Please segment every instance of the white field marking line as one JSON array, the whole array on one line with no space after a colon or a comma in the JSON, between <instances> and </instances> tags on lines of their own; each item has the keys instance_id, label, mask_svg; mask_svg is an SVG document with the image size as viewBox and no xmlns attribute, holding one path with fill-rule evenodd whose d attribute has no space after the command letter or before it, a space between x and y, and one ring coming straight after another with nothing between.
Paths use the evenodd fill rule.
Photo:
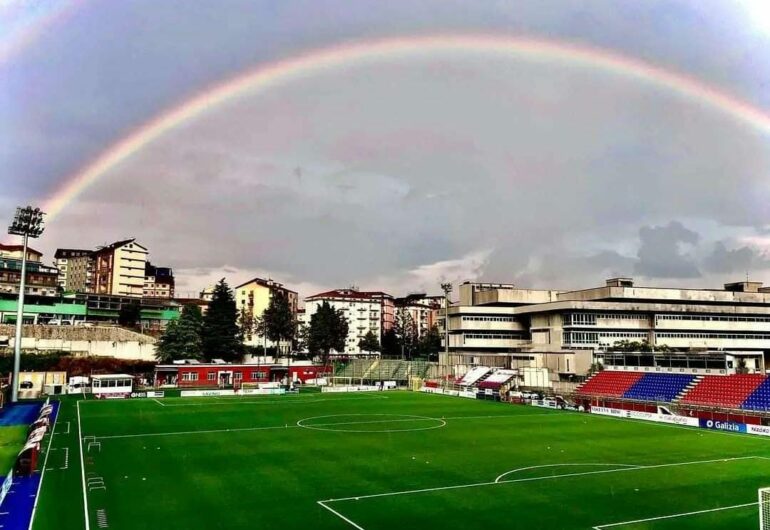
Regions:
<instances>
[{"instance_id":1,"label":"white field marking line","mask_svg":"<svg viewBox=\"0 0 770 530\"><path fill-rule=\"evenodd\" d=\"M289 428L296 428L300 427L312 430L313 426L299 425L295 425L251 427L245 428L229 428L209 430L177 431L173 432L151 433L143 433L119 435L93 436L86 437L96 440L117 439L147 437L183 435L209 434L233 432L243 432L269 430L277 430ZM467 416L440 418L427 416L421 419L438 421L464 419L495 418L516 418L541 416L564 417L560 415L551 413L545 413L543 414L494 415L492 416ZM330 424L319 424L318 427L333 425L341 425L341 423L334 423ZM402 422L407 420L401 419L396 420L388 420L388 422ZM298 421L308 420L314 418L305 418ZM353 422L356 423L373 423L371 422ZM181 405L165 405L168 406L183 406ZM347 414L340 414L335 416L345 415Z\"/></svg>"},{"instance_id":2,"label":"white field marking line","mask_svg":"<svg viewBox=\"0 0 770 530\"><path fill-rule=\"evenodd\" d=\"M33 507L32 513L29 524L28 529L31 530L34 522L36 511L40 496L43 482L45 475L46 467L49 455L51 451L51 445L55 431L61 407L61 403L59 403L56 413L56 417L49 436L48 446L42 468L40 482L39 482Z\"/></svg>"},{"instance_id":3,"label":"white field marking line","mask_svg":"<svg viewBox=\"0 0 770 530\"><path fill-rule=\"evenodd\" d=\"M318 403L336 401L344 401L370 399L389 399L385 396L372 397L365 398L350 398L312 399L308 398L304 399L296 399L298 398L283 400L269 400L265 399L261 400L241 401L223 401L200 403L184 403L170 404L166 403L161 405L167 407L182 407L205 406L221 406L244 405L254 404L265 405L272 405L279 404L284 405L302 403Z\"/></svg>"},{"instance_id":4,"label":"white field marking line","mask_svg":"<svg viewBox=\"0 0 770 530\"><path fill-rule=\"evenodd\" d=\"M412 432L437 429L446 426L446 421L436 418L411 415L405 415L381 413L379 414L340 414L320 416L305 418L297 421L296 425L305 429L349 433L377 433L400 432ZM371 430L335 429L328 429L323 427L338 425L362 425L371 424L394 423L413 421L426 421L437 422L427 427L419 427L408 429L392 429L375 431ZM390 416L396 419L344 422L337 422L322 424L311 424L307 425L302 422L318 419L340 417L353 417L356 416Z\"/></svg>"},{"instance_id":5,"label":"white field marking line","mask_svg":"<svg viewBox=\"0 0 770 530\"><path fill-rule=\"evenodd\" d=\"M157 399L155 398L153 398L152 401L153 401L159 405L163 407L168 406L166 405Z\"/></svg>"},{"instance_id":6,"label":"white field marking line","mask_svg":"<svg viewBox=\"0 0 770 530\"><path fill-rule=\"evenodd\" d=\"M346 522L358 530L365 530L365 529L340 513L325 504L324 501L317 501L318 504Z\"/></svg>"},{"instance_id":7,"label":"white field marking line","mask_svg":"<svg viewBox=\"0 0 770 530\"><path fill-rule=\"evenodd\" d=\"M759 503L756 501L748 503L722 507L681 513L634 520L595 526L594 525L593 530L601 530L608 528L619 526L631 525L646 522L683 517L707 513L743 508L751 506L757 506Z\"/></svg>"},{"instance_id":8,"label":"white field marking line","mask_svg":"<svg viewBox=\"0 0 770 530\"><path fill-rule=\"evenodd\" d=\"M66 432L59 432L55 434L58 434L63 435L70 434L70 422L68 421L64 423L67 427L67 428Z\"/></svg>"},{"instance_id":9,"label":"white field marking line","mask_svg":"<svg viewBox=\"0 0 770 530\"><path fill-rule=\"evenodd\" d=\"M601 463L563 463L561 464L552 464L532 466L515 469L504 473L500 475L495 479L495 483L500 483L502 478L508 475L522 471L547 468L571 466L574 467L578 466L587 467L589 466L604 467L639 468L644 466L625 464Z\"/></svg>"},{"instance_id":10,"label":"white field marking line","mask_svg":"<svg viewBox=\"0 0 770 530\"><path fill-rule=\"evenodd\" d=\"M266 430L276 430L280 429L284 430L288 428L297 428L297 425L285 425L283 426L271 426L261 427L239 428L233 428L209 430L184 431L157 433L145 433L121 435L116 435L100 436L94 437L98 440L149 437L183 435L208 434L234 432L242 432Z\"/></svg>"},{"instance_id":11,"label":"white field marking line","mask_svg":"<svg viewBox=\"0 0 770 530\"><path fill-rule=\"evenodd\" d=\"M66 447L62 449L65 451L64 463L65 464L58 469L64 470L68 469L69 453L69 449L70 448Z\"/></svg>"},{"instance_id":12,"label":"white field marking line","mask_svg":"<svg viewBox=\"0 0 770 530\"><path fill-rule=\"evenodd\" d=\"M744 456L742 457L736 457L706 460L661 464L641 466L630 468L603 470L537 477L519 479L503 480L499 482L491 481L430 488L417 489L375 494L364 495L322 500L326 503L356 500L431 492L484 486L500 484L506 484L528 482L573 477L635 471L673 467L714 463L720 463L741 460L754 459L759 457L753 456Z\"/></svg>"},{"instance_id":13,"label":"white field marking line","mask_svg":"<svg viewBox=\"0 0 770 530\"><path fill-rule=\"evenodd\" d=\"M86 489L85 470L82 443L81 419L79 407L80 401L76 402L78 425L78 440L80 456L81 472L83 494L83 498L85 522L85 530L90 530L90 525L88 509L88 505Z\"/></svg>"}]
</instances>

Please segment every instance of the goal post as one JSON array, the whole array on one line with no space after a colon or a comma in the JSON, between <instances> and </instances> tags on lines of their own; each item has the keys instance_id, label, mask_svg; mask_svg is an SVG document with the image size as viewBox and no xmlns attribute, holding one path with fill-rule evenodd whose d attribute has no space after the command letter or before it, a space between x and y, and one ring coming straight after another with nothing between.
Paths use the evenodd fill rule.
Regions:
<instances>
[{"instance_id":1,"label":"goal post","mask_svg":"<svg viewBox=\"0 0 770 530\"><path fill-rule=\"evenodd\" d=\"M770 529L770 487L767 487L758 489L759 524L760 530L765 530Z\"/></svg>"},{"instance_id":2,"label":"goal post","mask_svg":"<svg viewBox=\"0 0 770 530\"><path fill-rule=\"evenodd\" d=\"M338 387L340 386L344 387L353 385L353 377L343 376L334 376L332 377L328 377L326 378L328 382L328 386Z\"/></svg>"}]
</instances>

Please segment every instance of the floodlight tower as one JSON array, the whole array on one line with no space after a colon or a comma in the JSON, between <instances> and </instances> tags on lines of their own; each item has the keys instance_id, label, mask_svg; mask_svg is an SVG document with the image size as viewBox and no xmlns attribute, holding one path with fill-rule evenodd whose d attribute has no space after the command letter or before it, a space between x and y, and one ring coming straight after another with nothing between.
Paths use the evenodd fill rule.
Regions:
<instances>
[{"instance_id":1,"label":"floodlight tower","mask_svg":"<svg viewBox=\"0 0 770 530\"><path fill-rule=\"evenodd\" d=\"M17 304L17 309L14 348L14 358L11 402L17 402L18 396L23 313L26 283L26 267L28 248L28 241L29 237L38 238L44 230L43 221L44 213L38 208L28 207L17 207L14 219L8 230L8 234L22 236L23 242L23 251L21 265L21 273Z\"/></svg>"},{"instance_id":2,"label":"floodlight tower","mask_svg":"<svg viewBox=\"0 0 770 530\"><path fill-rule=\"evenodd\" d=\"M446 362L449 362L449 316L448 311L450 302L449 299L449 294L452 290L452 285L449 281L445 283L441 283L441 287L444 292L445 296L444 304L445 306L445 319L444 323L445 341L445 354Z\"/></svg>"}]
</instances>

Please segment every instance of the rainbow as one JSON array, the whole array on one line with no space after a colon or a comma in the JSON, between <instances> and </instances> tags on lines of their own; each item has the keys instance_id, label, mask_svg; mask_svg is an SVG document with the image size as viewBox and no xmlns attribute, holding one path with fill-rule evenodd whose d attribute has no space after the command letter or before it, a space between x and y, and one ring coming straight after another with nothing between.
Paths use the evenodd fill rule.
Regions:
<instances>
[{"instance_id":1,"label":"rainbow","mask_svg":"<svg viewBox=\"0 0 770 530\"><path fill-rule=\"evenodd\" d=\"M312 51L290 58L260 66L213 87L152 119L113 145L79 171L67 178L44 205L50 220L57 216L63 208L84 190L112 169L169 131L241 95L263 92L289 81L331 69L384 59L390 59L442 52L476 52L506 56L516 59L555 61L563 61L645 82L723 113L766 134L770 134L770 114L731 95L687 76L661 68L646 62L601 49L570 43L549 40L492 35L431 35L423 36L387 38L379 40L349 43Z\"/></svg>"},{"instance_id":2,"label":"rainbow","mask_svg":"<svg viewBox=\"0 0 770 530\"><path fill-rule=\"evenodd\" d=\"M74 12L76 7L82 2L74 0L42 0L31 2L24 0L8 0L0 8L0 20L5 29L3 38L0 42L0 65L9 61L22 50L30 45L40 36L46 33L53 25L61 22Z\"/></svg>"}]
</instances>

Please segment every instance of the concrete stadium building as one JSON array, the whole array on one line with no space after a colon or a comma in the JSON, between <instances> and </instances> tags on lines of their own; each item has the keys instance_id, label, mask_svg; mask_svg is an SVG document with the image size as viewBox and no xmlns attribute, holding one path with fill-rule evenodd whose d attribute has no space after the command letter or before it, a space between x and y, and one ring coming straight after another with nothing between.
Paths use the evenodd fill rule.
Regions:
<instances>
[{"instance_id":1,"label":"concrete stadium building","mask_svg":"<svg viewBox=\"0 0 770 530\"><path fill-rule=\"evenodd\" d=\"M595 362L611 365L633 365L669 368L684 368L691 372L716 370L727 374L739 367L754 372L764 372L770 352L770 287L763 287L761 282L741 282L726 284L723 289L689 289L637 287L631 278L612 278L601 287L572 291L522 289L510 284L464 282L460 287L460 300L449 308L449 354L442 354L441 364L457 366L461 373L464 366L531 367L547 368L560 380L567 381L584 376ZM612 351L616 342L625 340L649 343L653 351L646 355L623 355ZM443 310L438 319L443 332Z\"/></svg>"}]
</instances>

